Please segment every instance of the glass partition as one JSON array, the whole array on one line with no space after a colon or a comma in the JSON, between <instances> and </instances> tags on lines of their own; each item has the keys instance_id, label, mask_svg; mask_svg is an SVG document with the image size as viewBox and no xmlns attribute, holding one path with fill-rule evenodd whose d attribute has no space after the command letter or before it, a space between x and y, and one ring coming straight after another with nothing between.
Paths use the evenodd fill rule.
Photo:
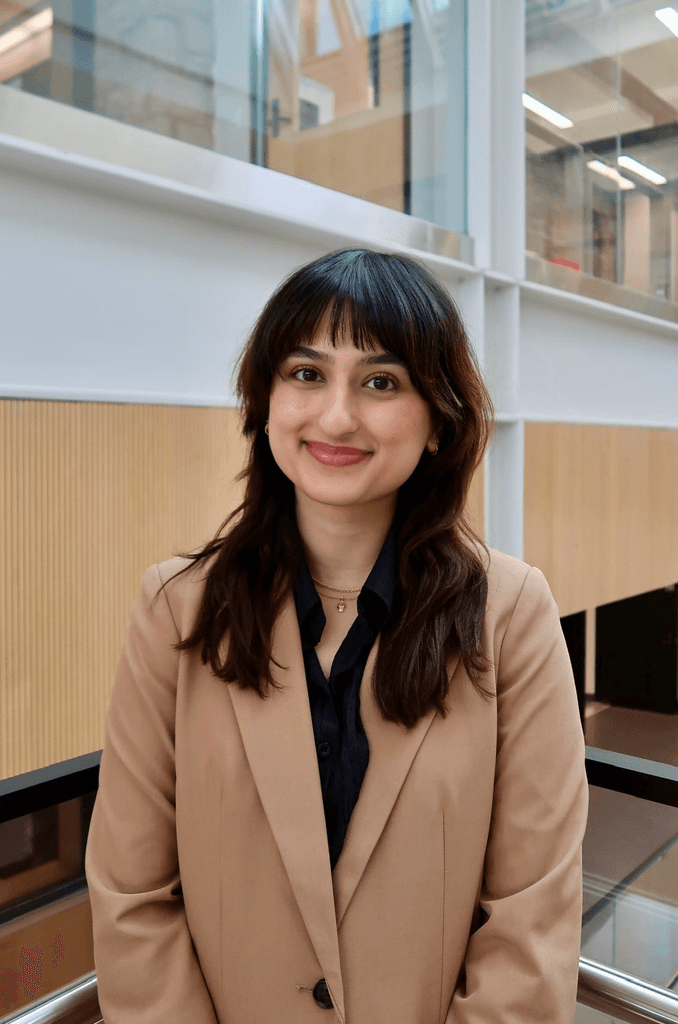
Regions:
<instances>
[{"instance_id":1,"label":"glass partition","mask_svg":"<svg viewBox=\"0 0 678 1024\"><path fill-rule=\"evenodd\" d=\"M304 179L466 233L466 63L465 0L259 0L191 0L190 4L175 0L36 0L0 0L0 83Z\"/></svg>"},{"instance_id":2,"label":"glass partition","mask_svg":"<svg viewBox=\"0 0 678 1024\"><path fill-rule=\"evenodd\" d=\"M575 1014L575 1024L624 1024L617 1018L612 1018L608 1015L577 1002Z\"/></svg>"},{"instance_id":3,"label":"glass partition","mask_svg":"<svg viewBox=\"0 0 678 1024\"><path fill-rule=\"evenodd\" d=\"M597 1010L592 1010L591 1007L585 1007L579 1001L575 1013L575 1024L624 1024L618 1017L610 1017L609 1014L602 1014Z\"/></svg>"},{"instance_id":4,"label":"glass partition","mask_svg":"<svg viewBox=\"0 0 678 1024\"><path fill-rule=\"evenodd\" d=\"M660 0L557 0L526 0L526 78L524 100L526 122L526 238L528 277L581 291L577 276L585 275L650 296L661 304L678 302L678 18L678 11ZM609 301L622 301L618 292L610 288Z\"/></svg>"},{"instance_id":5,"label":"glass partition","mask_svg":"<svg viewBox=\"0 0 678 1024\"><path fill-rule=\"evenodd\" d=\"M583 849L584 886L581 955L663 988L678 992L678 808L628 794L589 785L589 815Z\"/></svg>"},{"instance_id":6,"label":"glass partition","mask_svg":"<svg viewBox=\"0 0 678 1024\"><path fill-rule=\"evenodd\" d=\"M95 790L6 820L0 803L0 1018L17 1013L94 969L92 921L84 865L87 836L96 794Z\"/></svg>"}]
</instances>

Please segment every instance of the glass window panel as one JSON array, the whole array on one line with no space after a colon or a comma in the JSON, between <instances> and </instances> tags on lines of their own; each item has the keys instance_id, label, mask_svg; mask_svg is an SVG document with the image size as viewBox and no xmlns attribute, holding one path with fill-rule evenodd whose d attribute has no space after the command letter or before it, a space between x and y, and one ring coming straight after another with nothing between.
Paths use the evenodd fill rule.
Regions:
<instances>
[{"instance_id":1,"label":"glass window panel","mask_svg":"<svg viewBox=\"0 0 678 1024\"><path fill-rule=\"evenodd\" d=\"M165 2L157 0L0 0L0 83L298 177L465 232L466 69L465 0L309 0L278 0Z\"/></svg>"},{"instance_id":2,"label":"glass window panel","mask_svg":"<svg viewBox=\"0 0 678 1024\"><path fill-rule=\"evenodd\" d=\"M603 6L595 0L526 0L526 171L527 197L526 246L528 257L577 271L674 303L678 302L678 206L675 193L678 180L678 39L654 14L663 5L643 0L610 0ZM558 283L576 288L574 281L560 274ZM535 111L530 96L550 108Z\"/></svg>"},{"instance_id":3,"label":"glass window panel","mask_svg":"<svg viewBox=\"0 0 678 1024\"><path fill-rule=\"evenodd\" d=\"M267 122L265 157L266 166L432 221L461 232L465 231L465 68L464 5L457 0L438 11L432 5L391 0L308 0L297 8L297 23L289 22L288 38L299 37L298 58L295 62L271 30L269 34L267 107L273 113ZM341 45L327 52L324 26L331 8Z\"/></svg>"}]
</instances>

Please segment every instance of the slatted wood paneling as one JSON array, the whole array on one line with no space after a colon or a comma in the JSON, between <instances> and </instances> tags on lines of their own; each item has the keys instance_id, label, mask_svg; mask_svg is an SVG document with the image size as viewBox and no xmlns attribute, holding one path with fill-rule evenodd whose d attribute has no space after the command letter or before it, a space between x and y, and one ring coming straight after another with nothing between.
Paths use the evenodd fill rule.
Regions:
<instances>
[{"instance_id":1,"label":"slatted wood paneling","mask_svg":"<svg viewBox=\"0 0 678 1024\"><path fill-rule=\"evenodd\" d=\"M589 425L527 423L525 427L524 518L524 560L539 567L546 575L563 616L678 582L678 430Z\"/></svg>"},{"instance_id":2,"label":"slatted wood paneling","mask_svg":"<svg viewBox=\"0 0 678 1024\"><path fill-rule=\"evenodd\" d=\"M105 712L133 598L145 568L181 550L198 548L239 501L233 478L243 465L245 453L235 410L100 403L5 400L0 402L0 546L0 666L0 777L13 776L102 747Z\"/></svg>"}]
</instances>

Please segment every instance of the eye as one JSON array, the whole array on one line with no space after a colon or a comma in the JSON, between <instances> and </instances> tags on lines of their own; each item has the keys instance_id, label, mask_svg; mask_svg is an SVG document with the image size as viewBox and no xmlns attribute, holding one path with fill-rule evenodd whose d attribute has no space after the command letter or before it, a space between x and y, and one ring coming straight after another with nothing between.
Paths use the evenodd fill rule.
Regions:
<instances>
[{"instance_id":1,"label":"eye","mask_svg":"<svg viewBox=\"0 0 678 1024\"><path fill-rule=\"evenodd\" d=\"M380 392L387 392L391 390L397 390L401 387L399 381L395 378L386 374L379 374L370 378L370 382L377 380L385 380L390 382L394 385L392 389L386 388L378 388L372 389ZM308 366L297 368L289 374L290 378L299 379L297 375L302 372L316 374L320 373L315 368ZM302 383L313 383L316 381L299 381Z\"/></svg>"}]
</instances>

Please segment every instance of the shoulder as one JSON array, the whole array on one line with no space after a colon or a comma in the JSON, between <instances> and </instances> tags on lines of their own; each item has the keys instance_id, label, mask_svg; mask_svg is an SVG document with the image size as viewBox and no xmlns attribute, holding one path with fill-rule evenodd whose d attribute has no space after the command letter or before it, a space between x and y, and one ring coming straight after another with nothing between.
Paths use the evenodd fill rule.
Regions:
<instances>
[{"instance_id":1,"label":"shoulder","mask_svg":"<svg viewBox=\"0 0 678 1024\"><path fill-rule=\"evenodd\" d=\"M486 613L487 619L493 630L504 632L519 602L526 609L547 608L558 616L558 610L546 577L538 567L488 546L487 550L477 543L475 547L481 559L486 572L488 585L486 605Z\"/></svg>"},{"instance_id":2,"label":"shoulder","mask_svg":"<svg viewBox=\"0 0 678 1024\"><path fill-rule=\"evenodd\" d=\"M535 568L528 563L504 553L492 547L474 541L469 543L472 549L480 558L488 579L488 600L492 597L505 597L510 600L511 596L518 593L522 587L529 571Z\"/></svg>"},{"instance_id":3,"label":"shoulder","mask_svg":"<svg viewBox=\"0 0 678 1024\"><path fill-rule=\"evenodd\" d=\"M141 592L150 603L160 602L168 608L177 630L182 637L191 631L202 600L207 576L216 556L216 554L198 562L186 557L176 556L150 566L146 571L142 579Z\"/></svg>"},{"instance_id":4,"label":"shoulder","mask_svg":"<svg viewBox=\"0 0 678 1024\"><path fill-rule=\"evenodd\" d=\"M529 571L535 568L526 562L504 553L495 548L489 547L489 560L486 554L485 559L488 582L488 597L492 594L496 597L504 597L510 600L512 596L517 596L524 584Z\"/></svg>"}]
</instances>

